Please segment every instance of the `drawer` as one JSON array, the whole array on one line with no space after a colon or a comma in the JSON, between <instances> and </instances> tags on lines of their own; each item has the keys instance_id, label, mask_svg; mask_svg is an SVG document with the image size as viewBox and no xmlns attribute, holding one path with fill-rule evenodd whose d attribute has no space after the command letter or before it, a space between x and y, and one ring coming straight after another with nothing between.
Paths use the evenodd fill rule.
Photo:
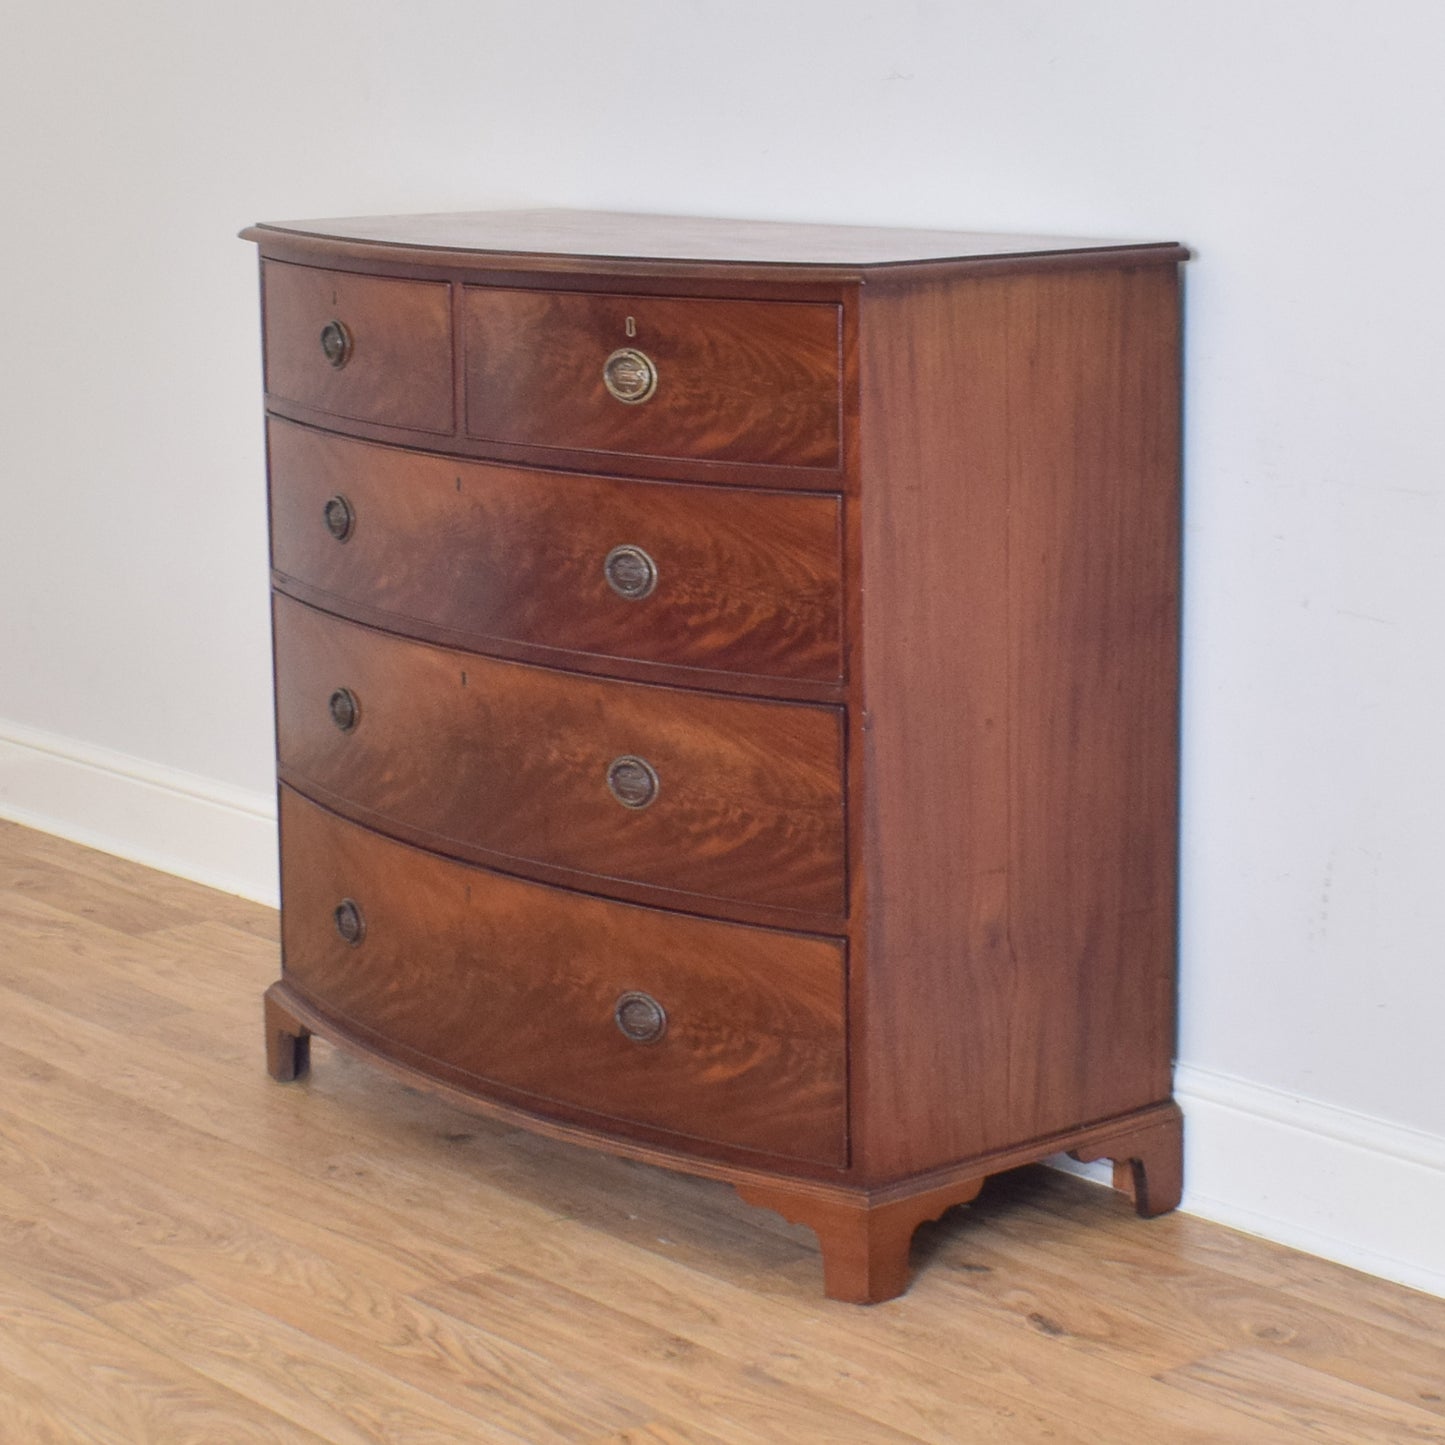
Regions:
<instances>
[{"instance_id":1,"label":"drawer","mask_svg":"<svg viewBox=\"0 0 1445 1445\"><path fill-rule=\"evenodd\" d=\"M567 871L587 887L616 878L689 896L838 916L845 912L841 710L830 707L754 700L602 679L490 658L410 640L346 622L278 595L275 604L278 751L287 780L342 807L423 835L432 846L464 845L503 862L520 859Z\"/></svg>"},{"instance_id":2,"label":"drawer","mask_svg":"<svg viewBox=\"0 0 1445 1445\"><path fill-rule=\"evenodd\" d=\"M627 481L463 461L347 440L273 418L269 434L273 566L280 572L351 604L411 619L482 641L498 639L641 661L835 683L842 673L840 501L832 496Z\"/></svg>"},{"instance_id":3,"label":"drawer","mask_svg":"<svg viewBox=\"0 0 1445 1445\"><path fill-rule=\"evenodd\" d=\"M471 437L503 443L624 455L827 468L840 465L840 309L836 304L632 296L468 286L463 293L467 431Z\"/></svg>"},{"instance_id":4,"label":"drawer","mask_svg":"<svg viewBox=\"0 0 1445 1445\"><path fill-rule=\"evenodd\" d=\"M635 907L509 878L384 839L282 789L281 810L284 976L326 1012L367 1030L386 1051L543 1101L720 1144L839 1166L846 1164L844 946L833 941Z\"/></svg>"},{"instance_id":5,"label":"drawer","mask_svg":"<svg viewBox=\"0 0 1445 1445\"><path fill-rule=\"evenodd\" d=\"M388 279L266 260L262 273L266 382L268 397L348 418L441 434L454 432L454 408L450 284Z\"/></svg>"}]
</instances>

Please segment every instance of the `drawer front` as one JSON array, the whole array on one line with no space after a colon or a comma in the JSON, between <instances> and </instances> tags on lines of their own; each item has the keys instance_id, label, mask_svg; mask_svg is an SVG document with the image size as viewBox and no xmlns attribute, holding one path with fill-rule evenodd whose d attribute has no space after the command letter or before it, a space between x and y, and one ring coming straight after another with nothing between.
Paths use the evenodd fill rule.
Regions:
<instances>
[{"instance_id":1,"label":"drawer front","mask_svg":"<svg viewBox=\"0 0 1445 1445\"><path fill-rule=\"evenodd\" d=\"M278 750L288 780L417 831L441 847L455 841L504 860L527 860L588 876L583 881L622 879L697 897L839 916L845 911L841 711L831 707L750 700L600 679L493 659L405 639L339 620L278 595L275 606Z\"/></svg>"},{"instance_id":2,"label":"drawer front","mask_svg":"<svg viewBox=\"0 0 1445 1445\"><path fill-rule=\"evenodd\" d=\"M373 277L267 260L262 273L267 396L348 418L442 434L455 431L450 284Z\"/></svg>"},{"instance_id":3,"label":"drawer front","mask_svg":"<svg viewBox=\"0 0 1445 1445\"><path fill-rule=\"evenodd\" d=\"M840 465L840 308L834 304L665 298L473 287L464 291L467 432L473 437L512 444L653 457L828 468ZM622 397L610 390L605 372L615 356L610 378Z\"/></svg>"},{"instance_id":4,"label":"drawer front","mask_svg":"<svg viewBox=\"0 0 1445 1445\"><path fill-rule=\"evenodd\" d=\"M486 641L500 639L635 660L832 683L842 672L839 500L835 497L616 480L475 463L352 441L274 419L270 425L272 557L278 571L342 600ZM343 522L335 524L335 498L344 503Z\"/></svg>"},{"instance_id":5,"label":"drawer front","mask_svg":"<svg viewBox=\"0 0 1445 1445\"><path fill-rule=\"evenodd\" d=\"M831 941L639 908L501 876L378 837L282 789L281 810L284 974L327 1012L368 1029L383 1041L473 1078L591 1113L737 1147L838 1166L846 1163L843 946Z\"/></svg>"}]
</instances>

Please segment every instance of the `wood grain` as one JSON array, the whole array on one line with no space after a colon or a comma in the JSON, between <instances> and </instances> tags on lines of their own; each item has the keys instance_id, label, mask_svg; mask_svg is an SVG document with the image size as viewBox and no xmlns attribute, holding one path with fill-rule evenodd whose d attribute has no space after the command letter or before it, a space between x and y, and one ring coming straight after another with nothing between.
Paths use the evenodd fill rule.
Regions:
<instances>
[{"instance_id":1,"label":"wood grain","mask_svg":"<svg viewBox=\"0 0 1445 1445\"><path fill-rule=\"evenodd\" d=\"M115 1300L134 1298L185 1283L186 1277L138 1251L104 1236L94 1237L66 1220L48 1217L22 1194L17 1194L0 1182L0 1255L12 1280L22 1281L78 1308L89 1309Z\"/></svg>"},{"instance_id":2,"label":"wood grain","mask_svg":"<svg viewBox=\"0 0 1445 1445\"><path fill-rule=\"evenodd\" d=\"M172 1357L138 1342L125 1331L12 1278L0 1264L0 1381L9 1376L23 1382L11 1414L8 1399L0 1423L13 1440L42 1440L49 1437L127 1445L140 1441L174 1441L178 1445L208 1445L219 1438L242 1445L298 1445L322 1439L198 1374ZM28 1415L39 1431L27 1438L11 1434Z\"/></svg>"},{"instance_id":3,"label":"wood grain","mask_svg":"<svg viewBox=\"0 0 1445 1445\"><path fill-rule=\"evenodd\" d=\"M850 1312L830 1308L816 1314L809 1329L800 1330L788 1285L736 1276L718 1278L692 1270L683 1275L671 1257L639 1250L624 1258L598 1247L601 1241L590 1234L567 1237L555 1232L542 1242L534 1274L603 1305L690 1340L769 1381L835 1402L866 1423L920 1440L952 1445L961 1440L1002 1444L1094 1437L1070 1429L1045 1392L1035 1399L995 1388L996 1366L982 1353L958 1354L949 1364L928 1360L890 1340L882 1312L869 1312L870 1328L849 1328ZM877 1382L887 1379L891 1388L880 1390Z\"/></svg>"},{"instance_id":4,"label":"wood grain","mask_svg":"<svg viewBox=\"0 0 1445 1445\"><path fill-rule=\"evenodd\" d=\"M461 1440L505 1441L510 1433L490 1428L474 1413L443 1403L429 1393L376 1370L340 1349L321 1343L260 1310L234 1303L200 1285L189 1284L146 1299L108 1305L97 1311L101 1318L146 1346L302 1428L340 1445L370 1445L379 1440L445 1445ZM305 1367L296 1366L304 1354Z\"/></svg>"},{"instance_id":5,"label":"wood grain","mask_svg":"<svg viewBox=\"0 0 1445 1445\"><path fill-rule=\"evenodd\" d=\"M632 1386L685 1427L715 1428L721 1418L728 1422L728 1439L763 1444L783 1439L829 1445L903 1445L910 1437L875 1420L864 1421L855 1413L805 1386L790 1388L760 1372L740 1372L729 1358L664 1324L651 1324L626 1307L620 1309L523 1269L508 1268L428 1290L421 1299L467 1322L514 1331L523 1320L530 1321L533 1347L559 1364L565 1361L590 1372L605 1369L609 1360L626 1359Z\"/></svg>"},{"instance_id":6,"label":"wood grain","mask_svg":"<svg viewBox=\"0 0 1445 1445\"><path fill-rule=\"evenodd\" d=\"M162 928L201 921L201 911L181 907L162 896L150 897L102 878L30 862L9 852L0 836L0 897L5 905L26 910L33 918L46 908L60 908L68 919L77 914L111 929L142 936ZM39 909L27 909L33 902Z\"/></svg>"},{"instance_id":7,"label":"wood grain","mask_svg":"<svg viewBox=\"0 0 1445 1445\"><path fill-rule=\"evenodd\" d=\"M817 303L784 303L472 287L463 292L467 432L471 437L515 445L588 451L611 456L645 456L836 469L840 457L839 308ZM603 365L616 349L639 349L656 364L656 392L646 401L629 405L610 396L603 382Z\"/></svg>"},{"instance_id":8,"label":"wood grain","mask_svg":"<svg viewBox=\"0 0 1445 1445\"><path fill-rule=\"evenodd\" d=\"M283 978L327 1013L369 1034L379 1048L433 1063L473 1086L497 1085L544 1108L550 1100L624 1124L629 1121L687 1136L832 1165L846 1161L843 953L838 943L634 908L488 873L387 841L282 790ZM636 990L653 996L666 1012L666 1032L655 1043L637 1044L622 1035L613 1017L619 997ZM346 897L357 901L366 926L360 944L347 944L333 924L333 909Z\"/></svg>"},{"instance_id":9,"label":"wood grain","mask_svg":"<svg viewBox=\"0 0 1445 1445\"><path fill-rule=\"evenodd\" d=\"M152 921L157 916L149 911L161 906L172 911L169 922L179 926L200 918L225 927L229 933L243 932L274 944L279 935L279 917L273 910L258 909L250 902L171 875L162 874L127 859L78 846L67 840L0 819L0 857L7 866L23 871L42 863L50 881L39 888L41 895L49 893L65 901L68 914L75 915L80 898L88 899L84 915L99 923L120 927L108 909L96 909L97 883L118 889L123 917L131 921L144 910ZM6 905L14 902L14 894L7 888L2 896Z\"/></svg>"},{"instance_id":10,"label":"wood grain","mask_svg":"<svg viewBox=\"0 0 1445 1445\"><path fill-rule=\"evenodd\" d=\"M836 930L845 911L841 713L826 707L727 698L573 675L436 647L350 624L277 595L275 602L278 757L286 781L365 821L407 826L418 841L506 867L542 863L596 889L617 880L649 885L663 902L737 901L831 919ZM616 758L632 755L646 759L659 779L656 799L644 808L625 808L608 789L608 769ZM327 704L335 689L348 689L359 703L360 719L350 732L338 731Z\"/></svg>"},{"instance_id":11,"label":"wood grain","mask_svg":"<svg viewBox=\"0 0 1445 1445\"><path fill-rule=\"evenodd\" d=\"M448 434L454 429L450 287L444 284L368 277L345 271L265 262L261 270L267 394L330 414L431 433ZM328 362L320 343L322 329L335 320L344 324L353 339L354 354L339 370Z\"/></svg>"},{"instance_id":12,"label":"wood grain","mask_svg":"<svg viewBox=\"0 0 1445 1445\"><path fill-rule=\"evenodd\" d=\"M1162 1378L1172 1386L1205 1399L1227 1399L1233 1407L1263 1422L1330 1445L1401 1445L1445 1442L1445 1421L1440 1416L1293 1363L1279 1361L1258 1350L1224 1351L1171 1372Z\"/></svg>"},{"instance_id":13,"label":"wood grain","mask_svg":"<svg viewBox=\"0 0 1445 1445\"><path fill-rule=\"evenodd\" d=\"M504 907L472 937L470 902L395 907L377 861L354 863L395 933L377 948L334 866L286 847L289 896L307 900L307 948L267 997L265 1039L274 1078L304 1075L313 1031L420 1085L530 1127L728 1178L818 1230L830 1295L877 1302L904 1286L914 1225L975 1191L986 1174L1065 1150L1114 1159L1116 1184L1149 1217L1173 1210L1182 1193L1180 1115L1172 1103L1178 647L1179 247L955 237L750 230L731 260L719 257L727 226L666 222L635 257L599 261L648 224L585 216L381 223L370 238L330 227L252 231L282 282L333 233L332 270L383 323L421 343L429 326L408 311L450 295L462 434L436 436L432 450L526 465L489 467L373 447L405 440L394 417L355 411L344 443L281 421L323 422L324 395L271 395L275 478L316 477L301 512L278 513L277 552L304 535L296 576L277 567L277 715L281 780L374 837L419 901L478 877L463 861L612 900L589 966L576 896L532 891L525 926ZM804 1144L760 1143L761 1097L688 1106L706 1128L639 1107L639 1081L587 1114L580 1093L604 1094L609 1055L522 1030L523 1060L500 1047L494 1004L544 1017L543 979L577 1020L601 1020L604 992L625 998L622 904L664 907L663 932L710 918L846 938L848 964L779 987L809 999L802 1051L847 1097L803 1093ZM732 492L738 525L767 529L765 507L814 518L811 549L771 534L802 592L790 635L824 658L842 633L847 665L804 677L781 665L757 697L722 696L677 673L688 659L766 657L788 593L767 581L752 614L719 623L718 586L705 582L696 605L649 596L664 648L599 666L618 604L569 595L582 556L596 590L599 538L582 522L659 494L657 537L700 555L716 527L736 556L747 544L722 524L720 482ZM758 1002L773 996L723 952L659 965L632 1005L657 1017L666 981L710 995L709 1029L730 992L772 1056ZM624 345L645 354L657 387L630 407L604 386L604 362ZM458 635L474 604L459 570L517 598L491 632ZM319 535L324 490L347 496L349 467L368 492L344 541ZM695 1088L713 1045L696 1034L684 1049ZM816 576L849 621L840 629L814 605ZM466 483L493 499L485 526L468 518ZM318 297L275 295L316 330ZM620 764L646 789L631 800L606 785ZM789 1163L768 1173L727 1151L762 1150ZM819 1011L814 984L826 975L848 995ZM782 1091L771 1107L788 1130L798 1102ZM557 974L546 910L568 961ZM723 1051L744 1053L744 1034L722 1032ZM491 908L507 885L487 874Z\"/></svg>"},{"instance_id":14,"label":"wood grain","mask_svg":"<svg viewBox=\"0 0 1445 1445\"><path fill-rule=\"evenodd\" d=\"M282 585L298 582L327 596L329 611L387 615L397 631L412 633L417 621L447 632L461 644L523 643L564 655L581 652L615 660L835 683L842 677L838 498L665 484L516 469L361 443L273 418L269 426L272 561ZM656 563L657 583L651 595L634 601L620 596L606 583L603 561L620 544L641 547ZM341 544L324 527L323 506L334 495L345 495L356 517L353 534Z\"/></svg>"},{"instance_id":15,"label":"wood grain","mask_svg":"<svg viewBox=\"0 0 1445 1445\"><path fill-rule=\"evenodd\" d=\"M597 270L599 259L705 262L741 270L755 264L870 267L953 259L1070 256L1081 252L1129 250L1180 252L1182 248L1168 244L974 232L581 211L559 208L280 222L254 228L245 237L265 244L288 235L373 242L378 248L422 248L475 253L480 262L495 264L524 257L535 263L549 260Z\"/></svg>"},{"instance_id":16,"label":"wood grain","mask_svg":"<svg viewBox=\"0 0 1445 1445\"><path fill-rule=\"evenodd\" d=\"M867 597L857 677L863 711L863 780L855 780L868 941L856 954L855 1123L859 1164L870 1177L907 1172L1168 1099L1173 1032L1178 540L1178 325L1174 269L944 278L906 287L868 286L862 299L862 469L878 500L862 510L862 584ZM925 430L909 420L921 406L935 421Z\"/></svg>"},{"instance_id":17,"label":"wood grain","mask_svg":"<svg viewBox=\"0 0 1445 1445\"><path fill-rule=\"evenodd\" d=\"M1116 1445L1123 1439L1195 1445L1445 1440L1445 1302L1176 1213L1142 1228L1119 1196L1038 1168L991 1181L976 1203L921 1228L913 1244L919 1278L906 1298L865 1311L819 1302L812 1234L739 1202L729 1188L520 1134L402 1089L331 1049L308 1083L280 1089L263 1078L255 1035L257 991L275 973L275 913L3 824L0 847L19 870L21 893L1 891L9 978L0 1012L0 1197L9 1216L44 1220L52 1243L23 1279L9 1250L0 1268L0 1432L26 1445L352 1441L384 1419L445 1422L446 1439L646 1445L786 1438ZM142 1028L146 953L155 948L154 977L170 978L187 942L198 1002ZM177 898L214 921L135 931L145 898ZM53 978L137 1002L111 1016L62 1007ZM94 895L78 886L66 938L66 880L101 877L136 900L110 895L116 928L94 916Z\"/></svg>"},{"instance_id":18,"label":"wood grain","mask_svg":"<svg viewBox=\"0 0 1445 1445\"><path fill-rule=\"evenodd\" d=\"M1082 1223L1076 1209L1041 1203L1039 1189L996 1190L988 1206L990 1244L973 1259L994 1265L975 1280L979 1296L1023 1319L1037 1315L1060 1327L1079 1348L1106 1353L1138 1370L1160 1372L1180 1368L1196 1360L1203 1342L1229 1338L1244 1346L1266 1349L1272 1361L1289 1360L1336 1381L1343 1381L1445 1417L1445 1337L1393 1329L1389 1361L1372 1354L1373 1326L1361 1324L1373 1289L1445 1312L1445 1303L1357 1277L1348 1312L1339 1308L1342 1269L1260 1243L1241 1249L1241 1237L1221 1231L1197 1241L1134 1228L1122 1217L1093 1222L1100 1248L1112 1263L1107 1276L1083 1298L1071 1273L1073 1249ZM1292 1294L1313 1264L1334 1277L1319 1303L1301 1304ZM1008 1284L1011 1271L1026 1259L1032 1268L1028 1291Z\"/></svg>"}]
</instances>

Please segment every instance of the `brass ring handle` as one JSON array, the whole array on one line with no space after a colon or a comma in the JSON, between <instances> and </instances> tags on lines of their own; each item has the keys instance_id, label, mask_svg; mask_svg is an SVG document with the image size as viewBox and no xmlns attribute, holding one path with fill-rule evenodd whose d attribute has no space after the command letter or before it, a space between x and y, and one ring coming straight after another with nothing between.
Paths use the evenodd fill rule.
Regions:
<instances>
[{"instance_id":1,"label":"brass ring handle","mask_svg":"<svg viewBox=\"0 0 1445 1445\"><path fill-rule=\"evenodd\" d=\"M658 373L654 362L644 353L634 348L622 348L613 352L604 363L602 375L606 389L616 400L628 404L639 404L645 402L655 393L658 382Z\"/></svg>"},{"instance_id":2,"label":"brass ring handle","mask_svg":"<svg viewBox=\"0 0 1445 1445\"><path fill-rule=\"evenodd\" d=\"M349 689L342 687L332 692L328 701L328 708L332 722L341 732L349 732L355 729L359 721L360 707L358 699Z\"/></svg>"},{"instance_id":3,"label":"brass ring handle","mask_svg":"<svg viewBox=\"0 0 1445 1445\"><path fill-rule=\"evenodd\" d=\"M332 319L322 329L320 335L320 343L323 354L333 368L339 370L344 367L351 358L353 347L352 336L347 327L339 320Z\"/></svg>"},{"instance_id":4,"label":"brass ring handle","mask_svg":"<svg viewBox=\"0 0 1445 1445\"><path fill-rule=\"evenodd\" d=\"M338 541L345 542L350 536L354 528L355 514L351 504L345 496L338 494L328 499L323 508L323 516L326 527L331 536Z\"/></svg>"},{"instance_id":5,"label":"brass ring handle","mask_svg":"<svg viewBox=\"0 0 1445 1445\"><path fill-rule=\"evenodd\" d=\"M624 544L611 549L604 559L603 572L609 587L619 596L627 600L640 600L650 595L657 587L658 575L656 564L646 551L634 545Z\"/></svg>"},{"instance_id":6,"label":"brass ring handle","mask_svg":"<svg viewBox=\"0 0 1445 1445\"><path fill-rule=\"evenodd\" d=\"M655 770L645 759L632 755L624 755L617 758L609 765L606 776L607 787L617 801L625 807L634 810L644 809L654 801L660 788L660 780Z\"/></svg>"},{"instance_id":7,"label":"brass ring handle","mask_svg":"<svg viewBox=\"0 0 1445 1445\"><path fill-rule=\"evenodd\" d=\"M632 1042L640 1044L654 1043L666 1033L667 1015L661 1004L650 995L643 992L630 991L622 994L616 1002L613 1015L615 1024L621 1033Z\"/></svg>"},{"instance_id":8,"label":"brass ring handle","mask_svg":"<svg viewBox=\"0 0 1445 1445\"><path fill-rule=\"evenodd\" d=\"M359 905L354 899L344 898L333 911L333 919L337 932L343 941L353 947L358 946L365 936L366 924Z\"/></svg>"}]
</instances>

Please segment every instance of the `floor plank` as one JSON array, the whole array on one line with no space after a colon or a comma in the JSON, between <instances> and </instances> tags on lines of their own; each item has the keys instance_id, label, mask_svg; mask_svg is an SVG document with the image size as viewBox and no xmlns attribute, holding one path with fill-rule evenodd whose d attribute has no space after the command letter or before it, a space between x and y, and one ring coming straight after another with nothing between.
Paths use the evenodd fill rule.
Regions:
<instances>
[{"instance_id":1,"label":"floor plank","mask_svg":"<svg viewBox=\"0 0 1445 1445\"><path fill-rule=\"evenodd\" d=\"M992 1181L978 1202L919 1230L909 1294L868 1310L824 1301L816 1245L808 1231L744 1205L728 1187L561 1145L441 1104L318 1042L311 1076L293 1086L271 1084L263 1070L259 995L278 967L274 912L0 822L0 1441L31 1445L355 1441L504 1441L535 1445L744 1445L748 1442L1115 1445L1124 1440L1190 1445L1445 1441L1445 1303L1182 1215L1141 1223L1112 1192L1039 1168Z\"/></svg>"},{"instance_id":2,"label":"floor plank","mask_svg":"<svg viewBox=\"0 0 1445 1445\"><path fill-rule=\"evenodd\" d=\"M1128 1356L1136 1368L1154 1372L1186 1363L1223 1339L1242 1349L1270 1345L1275 1355L1445 1416L1438 1392L1445 1369L1445 1333L1425 1334L1337 1308L1324 1301L1307 1305L1284 1288L1261 1289L1234 1270L1180 1259L1175 1239L1199 1223L1177 1216L1140 1225L1121 1200L1114 1210L1116 1228L1100 1229L1097 1213L1066 1221L1046 1203L1030 1203L1029 1192L1038 1177L1026 1174L991 1192L975 1209L975 1222L988 1221L988 1245L972 1249L971 1289L1003 1308L1081 1345ZM1078 1290L1078 1259L1085 1250L1108 1267L1094 1270L1085 1301ZM1016 1280L1022 1265L1035 1286L1028 1293L998 1282Z\"/></svg>"},{"instance_id":3,"label":"floor plank","mask_svg":"<svg viewBox=\"0 0 1445 1445\"><path fill-rule=\"evenodd\" d=\"M33 1199L0 1185L0 1256L13 1280L22 1281L56 1299L83 1309L139 1296L186 1282L187 1276L109 1234L88 1230L36 1204Z\"/></svg>"},{"instance_id":4,"label":"floor plank","mask_svg":"<svg viewBox=\"0 0 1445 1445\"><path fill-rule=\"evenodd\" d=\"M119 1331L270 1412L340 1445L456 1445L457 1441L515 1442L516 1436L499 1432L470 1412L460 1411L387 1373L378 1372L332 1344L303 1333L262 1312L232 1302L216 1292L194 1284L146 1297L102 1306L98 1315Z\"/></svg>"},{"instance_id":5,"label":"floor plank","mask_svg":"<svg viewBox=\"0 0 1445 1445\"><path fill-rule=\"evenodd\" d=\"M102 1441L119 1445L216 1445L303 1445L321 1438L193 1371L168 1352L151 1349L86 1312L64 1303L0 1267L0 1374L25 1382L18 1402L33 1421L45 1422L38 1439L57 1429L67 1441ZM6 1420L6 1440L25 1441Z\"/></svg>"},{"instance_id":6,"label":"floor plank","mask_svg":"<svg viewBox=\"0 0 1445 1445\"><path fill-rule=\"evenodd\" d=\"M666 1326L652 1325L628 1309L608 1306L525 1269L511 1267L429 1290L419 1298L475 1326L527 1337L530 1346L554 1362L600 1381L619 1371L627 1386L684 1426L722 1432L727 1439L764 1445L781 1440L810 1445L902 1445L919 1438L860 1415L809 1386L791 1388L750 1369Z\"/></svg>"},{"instance_id":7,"label":"floor plank","mask_svg":"<svg viewBox=\"0 0 1445 1445\"><path fill-rule=\"evenodd\" d=\"M586 1299L727 1358L733 1367L792 1389L819 1392L857 1416L921 1441L938 1442L1094 1441L1101 1437L1051 1404L1041 1404L1031 1391L1000 1382L985 1357L958 1351L951 1331L948 1348L921 1358L891 1328L889 1316L901 1312L891 1305L865 1312L821 1299L807 1286L758 1287L684 1268L666 1250L647 1251L576 1222L549 1232L539 1243L530 1270Z\"/></svg>"},{"instance_id":8,"label":"floor plank","mask_svg":"<svg viewBox=\"0 0 1445 1445\"><path fill-rule=\"evenodd\" d=\"M0 857L45 865L64 878L76 875L155 899L185 914L224 922L274 942L280 937L277 911L119 857L0 819Z\"/></svg>"},{"instance_id":9,"label":"floor plank","mask_svg":"<svg viewBox=\"0 0 1445 1445\"><path fill-rule=\"evenodd\" d=\"M1289 1428L1294 1438L1337 1445L1441 1445L1445 1440L1445 1420L1322 1371L1272 1357L1265 1351L1255 1349L1218 1353L1162 1375L1161 1381L1203 1399L1225 1400L1259 1420Z\"/></svg>"}]
</instances>

